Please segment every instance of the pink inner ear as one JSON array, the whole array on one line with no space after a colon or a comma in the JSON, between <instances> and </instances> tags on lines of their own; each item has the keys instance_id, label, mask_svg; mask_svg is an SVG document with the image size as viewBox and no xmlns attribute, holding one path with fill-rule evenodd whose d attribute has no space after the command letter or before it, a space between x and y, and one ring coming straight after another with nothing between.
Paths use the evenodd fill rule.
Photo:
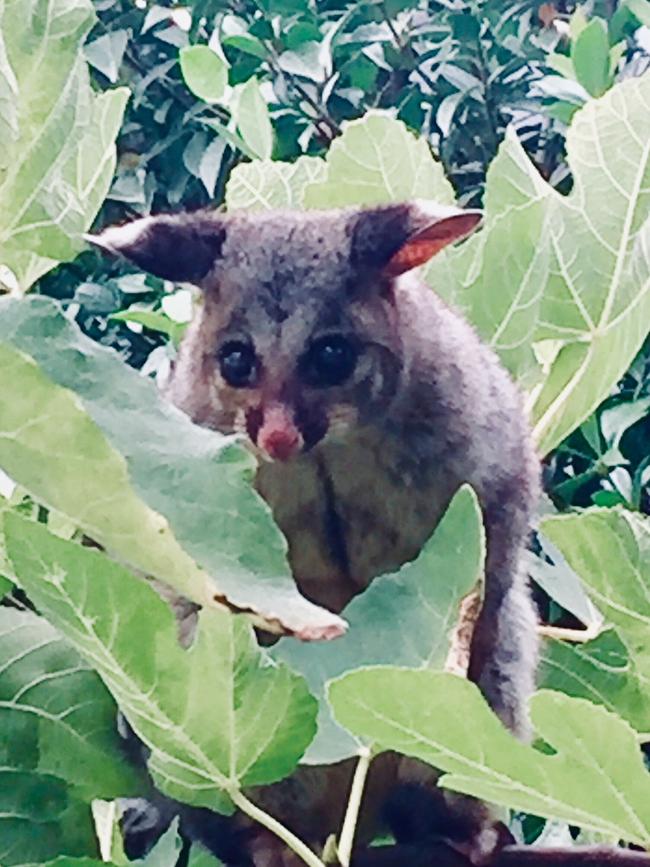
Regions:
<instances>
[{"instance_id":1,"label":"pink inner ear","mask_svg":"<svg viewBox=\"0 0 650 867\"><path fill-rule=\"evenodd\" d=\"M390 260L384 270L386 276L394 277L425 263L446 246L469 235L476 227L480 221L482 215L476 211L458 212L453 216L439 220L409 238Z\"/></svg>"},{"instance_id":2,"label":"pink inner ear","mask_svg":"<svg viewBox=\"0 0 650 867\"><path fill-rule=\"evenodd\" d=\"M421 265L425 263L443 248L452 240L441 239L431 240L423 238L416 238L406 243L390 260L384 271L388 276L396 276Z\"/></svg>"}]
</instances>

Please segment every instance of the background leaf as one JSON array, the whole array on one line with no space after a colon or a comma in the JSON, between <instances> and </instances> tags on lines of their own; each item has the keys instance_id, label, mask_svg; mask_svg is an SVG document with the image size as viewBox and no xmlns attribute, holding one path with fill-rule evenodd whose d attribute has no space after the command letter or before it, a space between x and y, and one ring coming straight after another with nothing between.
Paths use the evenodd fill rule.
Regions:
<instances>
[{"instance_id":1,"label":"background leaf","mask_svg":"<svg viewBox=\"0 0 650 867\"><path fill-rule=\"evenodd\" d=\"M590 95L596 97L602 96L608 87L610 76L610 49L607 28L604 21L598 18L594 18L584 27L576 38L571 49L571 58L577 79Z\"/></svg>"},{"instance_id":2,"label":"background leaf","mask_svg":"<svg viewBox=\"0 0 650 867\"><path fill-rule=\"evenodd\" d=\"M222 58L206 45L196 45L182 48L179 54L180 66L184 81L190 90L198 97L208 103L217 102L223 98L228 79L228 72L226 64Z\"/></svg>"},{"instance_id":3,"label":"background leaf","mask_svg":"<svg viewBox=\"0 0 650 867\"><path fill-rule=\"evenodd\" d=\"M27 771L46 776L54 776L74 787L76 794L89 802L95 797L111 798L138 793L140 785L137 775L121 754L116 727L117 707L98 677L47 621L33 613L12 608L0 608L0 723L3 733L3 771L11 780L11 772Z\"/></svg>"},{"instance_id":4,"label":"background leaf","mask_svg":"<svg viewBox=\"0 0 650 867\"><path fill-rule=\"evenodd\" d=\"M326 164L322 158L302 156L293 164L267 160L239 164L231 173L226 190L226 204L229 210L239 209L252 210L268 210L273 208L298 207L303 206L306 187L312 182L323 180L326 173Z\"/></svg>"},{"instance_id":5,"label":"background leaf","mask_svg":"<svg viewBox=\"0 0 650 867\"><path fill-rule=\"evenodd\" d=\"M524 383L537 366L532 344L549 263L547 213L547 201L551 191L540 177L514 135L508 133L489 170L486 183L486 214L482 229L462 244L435 257L425 269L426 278L436 292L459 307L483 337L497 352L508 369Z\"/></svg>"},{"instance_id":6,"label":"background leaf","mask_svg":"<svg viewBox=\"0 0 650 867\"><path fill-rule=\"evenodd\" d=\"M572 644L551 639L545 642L541 654L539 680L541 686L558 691L602 705L623 718L639 732L645 735L650 729L650 696L625 645L614 629L609 629L593 640L582 644Z\"/></svg>"},{"instance_id":7,"label":"background leaf","mask_svg":"<svg viewBox=\"0 0 650 867\"><path fill-rule=\"evenodd\" d=\"M454 199L451 186L445 177L442 166L433 159L425 141L415 138L404 125L385 115L369 112L363 119L348 123L341 136L333 141L325 159L327 173L325 181L311 184L306 189L304 201L306 207L340 207L348 205L374 204L418 198L431 199L443 204L452 204Z\"/></svg>"},{"instance_id":8,"label":"background leaf","mask_svg":"<svg viewBox=\"0 0 650 867\"><path fill-rule=\"evenodd\" d=\"M273 146L273 131L266 102L262 97L258 80L254 77L248 80L239 93L236 114L237 126L242 137L253 153L259 158L263 160L270 158Z\"/></svg>"}]
</instances>

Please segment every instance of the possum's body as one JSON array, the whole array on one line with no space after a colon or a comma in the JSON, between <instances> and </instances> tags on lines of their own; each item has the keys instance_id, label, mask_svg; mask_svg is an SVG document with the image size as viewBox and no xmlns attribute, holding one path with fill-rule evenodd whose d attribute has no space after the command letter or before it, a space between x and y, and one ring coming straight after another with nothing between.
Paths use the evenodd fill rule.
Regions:
<instances>
[{"instance_id":1,"label":"possum's body","mask_svg":"<svg viewBox=\"0 0 650 867\"><path fill-rule=\"evenodd\" d=\"M455 491L465 482L474 486L483 509L487 540L485 599L472 644L469 673L506 726L521 738L527 736L527 700L533 688L536 650L534 616L521 563L538 491L538 467L516 389L497 359L466 322L410 271L447 243L466 234L476 221L463 212L447 209L436 217L414 204L364 210L300 214L210 215L147 222L121 245L116 234L108 244L158 274L183 279L182 255L188 255L185 277L202 285L205 299L183 343L168 391L170 399L198 423L221 431L246 433L255 449L274 460L261 462L256 483L288 540L292 570L300 590L313 601L338 611L374 578L414 558L439 521ZM315 846L338 829L350 772L349 765L327 769L303 768L292 778L257 794L267 809ZM364 820L371 826L396 783L431 776L419 765L390 757L378 762L370 779ZM256 865L280 863L282 856L263 834L249 848Z\"/></svg>"}]
</instances>

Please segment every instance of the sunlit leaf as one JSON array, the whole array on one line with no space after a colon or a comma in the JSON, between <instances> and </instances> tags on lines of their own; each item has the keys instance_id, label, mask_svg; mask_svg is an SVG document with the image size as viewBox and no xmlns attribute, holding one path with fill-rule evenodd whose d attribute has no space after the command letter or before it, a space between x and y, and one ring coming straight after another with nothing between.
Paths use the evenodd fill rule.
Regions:
<instances>
[{"instance_id":1,"label":"sunlit leaf","mask_svg":"<svg viewBox=\"0 0 650 867\"><path fill-rule=\"evenodd\" d=\"M475 685L454 675L402 669L388 666L358 670L330 683L328 695L337 721L379 750L394 750L421 759L446 772L439 785L540 816L561 820L645 845L650 844L650 781L634 731L618 717L586 701L547 691L539 692L532 701L532 718L536 731L555 752L550 755L516 741L493 714Z\"/></svg>"},{"instance_id":2,"label":"sunlit leaf","mask_svg":"<svg viewBox=\"0 0 650 867\"><path fill-rule=\"evenodd\" d=\"M83 336L60 312L55 303L39 296L22 300L0 298L0 390L4 397L0 421L0 466L39 501L63 513L121 560L160 579L201 604L224 595L235 605L309 639L340 633L342 620L300 597L291 576L286 557L286 542L272 521L269 508L249 485L254 472L254 459L229 437L197 427L161 397L153 383L122 363L116 354Z\"/></svg>"},{"instance_id":3,"label":"sunlit leaf","mask_svg":"<svg viewBox=\"0 0 650 867\"><path fill-rule=\"evenodd\" d=\"M326 157L326 179L307 187L304 199L305 206L322 208L361 204L374 204L418 198L433 200L440 203L451 204L454 200L452 188L445 176L442 166L434 160L426 142L417 138L400 122L378 112L370 112L363 119L346 124L343 135L333 141Z\"/></svg>"},{"instance_id":4,"label":"sunlit leaf","mask_svg":"<svg viewBox=\"0 0 650 867\"><path fill-rule=\"evenodd\" d=\"M601 99L591 102L577 114L567 134L567 152L575 183L569 197L555 196L550 211L551 259L537 337L562 340L562 347L541 390L534 395L533 414L536 438L542 452L547 452L592 412L621 376L645 339L650 313L650 74L618 84Z\"/></svg>"},{"instance_id":5,"label":"sunlit leaf","mask_svg":"<svg viewBox=\"0 0 650 867\"><path fill-rule=\"evenodd\" d=\"M226 190L226 204L229 209L263 210L287 207L300 207L304 201L305 191L309 183L324 179L326 170L325 162L321 158L302 156L294 163L266 160L240 164L232 171Z\"/></svg>"},{"instance_id":6,"label":"sunlit leaf","mask_svg":"<svg viewBox=\"0 0 650 867\"><path fill-rule=\"evenodd\" d=\"M604 509L594 508L582 513L550 517L543 521L543 530L559 548L569 564L584 581L591 596L605 616L616 628L629 653L630 659L645 695L650 695L650 519L623 509ZM649 716L643 730L650 730Z\"/></svg>"},{"instance_id":7,"label":"sunlit leaf","mask_svg":"<svg viewBox=\"0 0 650 867\"><path fill-rule=\"evenodd\" d=\"M80 248L80 234L88 228L106 194L115 166L114 140L120 125L128 91L118 90L95 94L89 84L86 64L78 50L94 19L90 0L52 0L39 4L38 13L28 13L22 0L6 0L0 9L0 26L4 39L4 52L0 45L0 115L9 134L3 138L3 159L7 169L0 177L0 266L10 269L20 289L26 289L57 262L73 257Z\"/></svg>"}]
</instances>

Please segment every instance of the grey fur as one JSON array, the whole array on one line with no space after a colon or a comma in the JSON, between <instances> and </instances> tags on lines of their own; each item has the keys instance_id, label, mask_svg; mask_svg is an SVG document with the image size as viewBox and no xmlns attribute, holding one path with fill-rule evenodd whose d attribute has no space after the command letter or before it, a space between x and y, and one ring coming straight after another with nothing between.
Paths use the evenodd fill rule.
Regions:
<instances>
[{"instance_id":1,"label":"grey fur","mask_svg":"<svg viewBox=\"0 0 650 867\"><path fill-rule=\"evenodd\" d=\"M214 266L203 279L204 301L183 343L168 391L170 399L200 424L224 431L246 430L242 420L264 393L289 406L307 441L312 429L320 435L312 447L283 464L262 462L256 482L288 539L295 578L305 595L338 611L374 577L414 557L432 532L457 488L467 481L477 491L484 513L488 545L485 600L472 647L470 674L507 727L522 739L528 736L527 700L533 689L536 658L535 619L522 563L538 492L538 466L516 388L494 354L463 319L412 272L394 278L386 276L392 256L427 225L426 213L415 204L363 210L200 217L203 257L207 238L216 237ZM362 348L354 376L342 386L314 392L298 380L297 359L312 338L333 331L356 335ZM265 370L262 390L229 389L220 376L214 358L224 339L251 338ZM171 246L171 272L178 274L178 254ZM466 232L452 227L449 241ZM142 243L156 233L149 224ZM185 233L193 218L185 217L181 224ZM164 275L164 256L156 267ZM215 231L204 229L211 218Z\"/></svg>"}]
</instances>

